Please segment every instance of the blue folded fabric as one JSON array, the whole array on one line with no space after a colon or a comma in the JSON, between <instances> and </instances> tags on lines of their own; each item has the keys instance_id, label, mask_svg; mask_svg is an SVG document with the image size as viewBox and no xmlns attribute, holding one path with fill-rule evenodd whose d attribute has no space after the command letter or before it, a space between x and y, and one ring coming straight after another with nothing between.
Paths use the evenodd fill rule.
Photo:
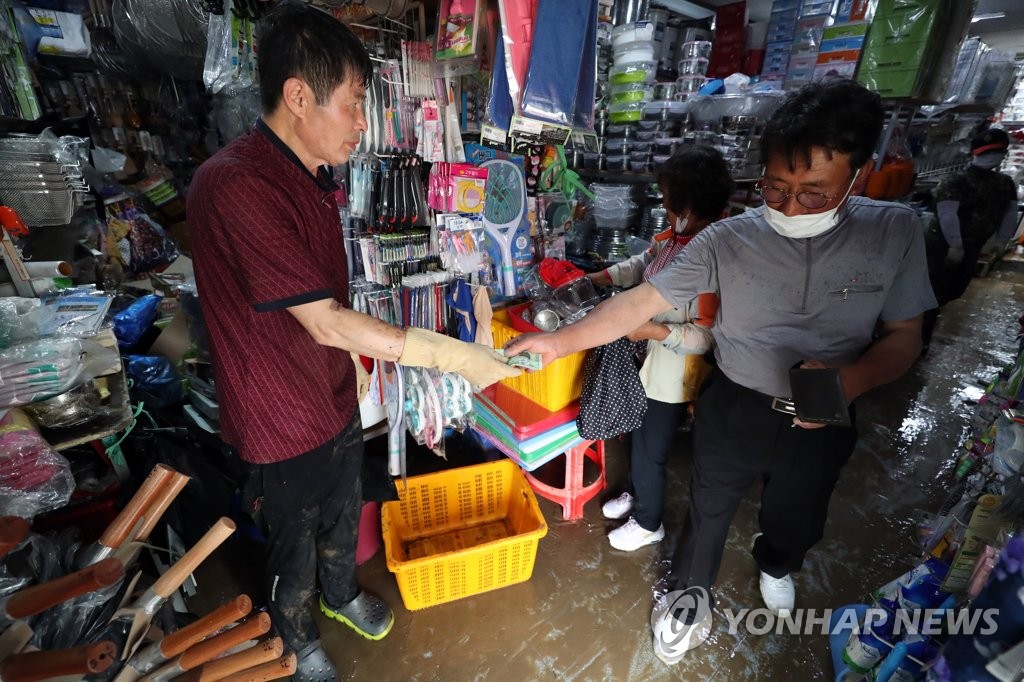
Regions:
<instances>
[{"instance_id":1,"label":"blue folded fabric","mask_svg":"<svg viewBox=\"0 0 1024 682\"><path fill-rule=\"evenodd\" d=\"M584 33L586 40L583 52L573 116L573 128L578 129L593 130L593 117L596 85L597 33L597 26L598 4L596 0L592 0L588 27Z\"/></svg>"},{"instance_id":2,"label":"blue folded fabric","mask_svg":"<svg viewBox=\"0 0 1024 682\"><path fill-rule=\"evenodd\" d=\"M500 22L498 22L496 41L495 57L492 74L491 91L488 102L487 111L490 121L495 125L504 130L509 130L514 110L507 77L504 44Z\"/></svg>"},{"instance_id":3,"label":"blue folded fabric","mask_svg":"<svg viewBox=\"0 0 1024 682\"><path fill-rule=\"evenodd\" d=\"M568 126L572 125L585 48L591 34L590 17L594 14L595 0L539 0L530 57L521 106L522 113L531 118Z\"/></svg>"}]
</instances>

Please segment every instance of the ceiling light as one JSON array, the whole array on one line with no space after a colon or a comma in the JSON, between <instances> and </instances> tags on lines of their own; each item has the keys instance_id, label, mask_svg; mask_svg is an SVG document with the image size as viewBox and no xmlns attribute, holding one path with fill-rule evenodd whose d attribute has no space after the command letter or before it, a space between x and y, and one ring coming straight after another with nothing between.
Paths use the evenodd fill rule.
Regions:
<instances>
[{"instance_id":1,"label":"ceiling light","mask_svg":"<svg viewBox=\"0 0 1024 682\"><path fill-rule=\"evenodd\" d=\"M981 21L997 19L1005 18L1006 14L1005 12L993 12L995 13L979 14L976 15L972 18L971 23L975 23Z\"/></svg>"}]
</instances>

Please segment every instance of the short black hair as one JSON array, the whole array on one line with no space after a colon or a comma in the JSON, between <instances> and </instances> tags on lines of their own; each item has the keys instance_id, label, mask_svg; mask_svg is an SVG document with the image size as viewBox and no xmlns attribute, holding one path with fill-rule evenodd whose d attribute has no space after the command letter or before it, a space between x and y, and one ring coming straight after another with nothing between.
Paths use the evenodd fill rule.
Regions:
<instances>
[{"instance_id":1,"label":"short black hair","mask_svg":"<svg viewBox=\"0 0 1024 682\"><path fill-rule=\"evenodd\" d=\"M880 96L851 79L831 78L807 85L786 97L767 123L761 141L762 157L765 164L780 156L788 162L790 168L794 169L798 155L810 166L812 148L824 148L829 154L837 152L849 155L851 171L855 171L871 159L882 131L884 115Z\"/></svg>"},{"instance_id":2,"label":"short black hair","mask_svg":"<svg viewBox=\"0 0 1024 682\"><path fill-rule=\"evenodd\" d=\"M372 74L372 63L366 50L355 35L343 24L331 15L310 5L287 0L274 7L260 22L257 37L257 55L263 112L268 114L276 110L281 101L284 83L290 78L297 77L309 84L319 106L325 105L337 87L346 82L353 81L366 86Z\"/></svg>"},{"instance_id":3,"label":"short black hair","mask_svg":"<svg viewBox=\"0 0 1024 682\"><path fill-rule=\"evenodd\" d=\"M734 187L728 166L721 153L713 147L698 145L682 147L658 168L656 179L665 192L665 206L674 213L679 215L690 209L699 219L710 221L719 219L726 208Z\"/></svg>"}]
</instances>

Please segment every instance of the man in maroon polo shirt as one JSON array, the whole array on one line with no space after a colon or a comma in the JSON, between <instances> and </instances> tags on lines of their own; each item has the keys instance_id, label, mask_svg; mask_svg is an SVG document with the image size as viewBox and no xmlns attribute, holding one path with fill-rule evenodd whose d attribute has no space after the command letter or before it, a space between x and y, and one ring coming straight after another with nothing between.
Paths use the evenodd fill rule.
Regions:
<instances>
[{"instance_id":1,"label":"man in maroon polo shirt","mask_svg":"<svg viewBox=\"0 0 1024 682\"><path fill-rule=\"evenodd\" d=\"M491 349L419 329L402 330L348 309L348 275L341 228L329 167L346 163L367 126L363 106L372 63L356 37L332 16L306 5L281 4L261 22L258 54L263 114L254 128L199 167L187 198L199 297L211 338L224 438L252 468L247 494L260 502L268 536L267 583L270 610L276 630L299 656L298 680L332 680L337 673L323 650L311 608L319 584L319 607L327 617L346 623L368 639L382 639L393 625L393 613L381 599L358 588L354 560L361 496L362 435L351 352L403 364L458 372L479 387L518 373Z\"/></svg>"}]
</instances>

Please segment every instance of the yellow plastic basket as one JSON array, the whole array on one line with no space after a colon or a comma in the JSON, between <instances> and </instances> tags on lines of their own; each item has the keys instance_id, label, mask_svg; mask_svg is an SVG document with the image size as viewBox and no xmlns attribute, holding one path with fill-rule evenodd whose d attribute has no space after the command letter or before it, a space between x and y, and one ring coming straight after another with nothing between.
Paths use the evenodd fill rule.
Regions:
<instances>
[{"instance_id":1,"label":"yellow plastic basket","mask_svg":"<svg viewBox=\"0 0 1024 682\"><path fill-rule=\"evenodd\" d=\"M559 410L580 398L583 383L582 368L586 353L582 351L557 360L538 372L524 372L517 377L501 380L503 384L523 395L551 411ZM508 341L522 333L510 326L508 312L501 310L494 313L491 324L495 348L501 348Z\"/></svg>"},{"instance_id":2,"label":"yellow plastic basket","mask_svg":"<svg viewBox=\"0 0 1024 682\"><path fill-rule=\"evenodd\" d=\"M547 534L547 526L532 490L520 469L509 459L408 478L406 489L400 491L400 501L383 503L382 526L388 570L395 573L405 608L416 610L526 581L531 577L540 539Z\"/></svg>"}]
</instances>

